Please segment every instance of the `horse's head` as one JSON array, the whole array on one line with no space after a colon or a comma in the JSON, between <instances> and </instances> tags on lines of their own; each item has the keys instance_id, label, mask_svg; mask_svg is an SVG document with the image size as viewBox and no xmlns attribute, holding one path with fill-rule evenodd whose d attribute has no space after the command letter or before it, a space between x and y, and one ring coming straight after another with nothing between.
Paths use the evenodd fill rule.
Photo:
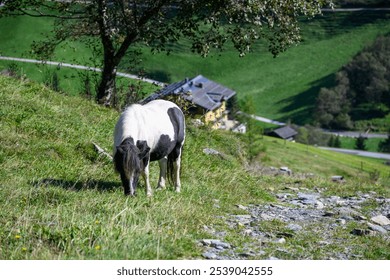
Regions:
<instances>
[{"instance_id":1,"label":"horse's head","mask_svg":"<svg viewBox=\"0 0 390 280\"><path fill-rule=\"evenodd\" d=\"M114 161L116 170L120 173L122 180L125 194L134 196L135 194L140 174L144 169L144 159L147 155L150 149L146 145L134 145L134 142L132 138L126 138L120 145L116 147L116 152L114 157Z\"/></svg>"}]
</instances>

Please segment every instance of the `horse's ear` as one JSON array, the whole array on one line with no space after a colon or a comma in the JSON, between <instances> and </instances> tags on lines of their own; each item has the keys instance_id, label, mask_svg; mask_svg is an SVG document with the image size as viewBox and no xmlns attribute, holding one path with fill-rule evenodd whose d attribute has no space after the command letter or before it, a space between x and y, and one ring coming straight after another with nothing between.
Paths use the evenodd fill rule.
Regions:
<instances>
[{"instance_id":1,"label":"horse's ear","mask_svg":"<svg viewBox=\"0 0 390 280\"><path fill-rule=\"evenodd\" d=\"M144 158L149 154L150 150L150 149L145 141L140 141L137 143L137 147L139 150L139 158L142 159Z\"/></svg>"}]
</instances>

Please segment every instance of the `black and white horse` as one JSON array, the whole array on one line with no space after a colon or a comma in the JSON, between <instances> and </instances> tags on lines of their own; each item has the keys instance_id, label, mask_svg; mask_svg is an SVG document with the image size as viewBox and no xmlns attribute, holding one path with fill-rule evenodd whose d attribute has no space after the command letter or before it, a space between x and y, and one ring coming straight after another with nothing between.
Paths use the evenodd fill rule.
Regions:
<instances>
[{"instance_id":1,"label":"black and white horse","mask_svg":"<svg viewBox=\"0 0 390 280\"><path fill-rule=\"evenodd\" d=\"M123 185L125 194L134 196L136 192L136 188L140 174L144 176L146 187L146 192L148 196L152 196L152 191L149 180L149 162L159 160L160 174L157 188L165 188L167 172L169 177L174 183L176 192L180 192L181 185L180 180L180 169L182 149L185 139L185 122L183 113L177 105L171 102L163 100L154 100L144 105L134 104L128 107L121 115L116 125L114 135L114 162L116 170L120 173L121 180Z\"/></svg>"}]
</instances>

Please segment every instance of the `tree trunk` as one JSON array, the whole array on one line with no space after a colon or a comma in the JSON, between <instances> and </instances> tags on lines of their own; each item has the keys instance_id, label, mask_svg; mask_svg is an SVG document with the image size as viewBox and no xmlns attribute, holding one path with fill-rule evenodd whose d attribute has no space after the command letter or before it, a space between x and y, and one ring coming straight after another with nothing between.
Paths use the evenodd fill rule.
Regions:
<instances>
[{"instance_id":1,"label":"tree trunk","mask_svg":"<svg viewBox=\"0 0 390 280\"><path fill-rule=\"evenodd\" d=\"M116 87L116 83L115 83L117 71L117 65L114 61L113 59L105 59L104 67L102 73L101 80L98 88L97 95L97 102L106 106L110 106L111 102L115 95Z\"/></svg>"}]
</instances>

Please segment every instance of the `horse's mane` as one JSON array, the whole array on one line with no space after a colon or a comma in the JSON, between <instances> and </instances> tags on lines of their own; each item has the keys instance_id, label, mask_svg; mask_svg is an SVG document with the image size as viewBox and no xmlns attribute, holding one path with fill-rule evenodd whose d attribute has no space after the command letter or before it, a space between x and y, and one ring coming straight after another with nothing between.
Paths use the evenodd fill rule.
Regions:
<instances>
[{"instance_id":1,"label":"horse's mane","mask_svg":"<svg viewBox=\"0 0 390 280\"><path fill-rule=\"evenodd\" d=\"M131 174L134 171L138 173L141 171L141 164L140 160L138 156L139 150L134 144L132 139L128 138L126 138L117 148L114 158L115 168L119 173L122 168L127 174Z\"/></svg>"}]
</instances>

